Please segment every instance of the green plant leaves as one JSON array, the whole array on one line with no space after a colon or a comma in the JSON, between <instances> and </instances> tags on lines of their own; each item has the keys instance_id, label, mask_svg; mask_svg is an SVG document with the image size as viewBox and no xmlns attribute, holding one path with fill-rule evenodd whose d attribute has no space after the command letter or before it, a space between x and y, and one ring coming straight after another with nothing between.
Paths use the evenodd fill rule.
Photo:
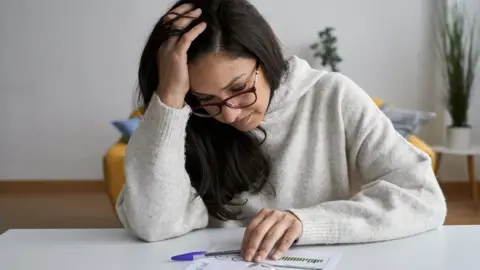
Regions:
<instances>
[{"instance_id":1,"label":"green plant leaves","mask_svg":"<svg viewBox=\"0 0 480 270\"><path fill-rule=\"evenodd\" d=\"M332 33L334 29L333 27L326 27L318 33L318 38L319 36L320 41L311 45L310 47L314 52L314 58L320 58L322 66L330 66L332 71L338 71L337 65L343 60L338 55L338 50L336 46L337 41L337 37L335 37Z\"/></svg>"},{"instance_id":2,"label":"green plant leaves","mask_svg":"<svg viewBox=\"0 0 480 270\"><path fill-rule=\"evenodd\" d=\"M476 31L480 29L475 20L468 29L469 22L467 14L459 10L457 4L447 8L447 12L444 14L441 31L441 43L442 55L445 72L445 80L447 84L447 90L446 107L452 119L452 126L459 127L464 127L469 126L468 121L468 113L470 97L474 84L477 66L479 61L480 49L476 41Z\"/></svg>"}]
</instances>

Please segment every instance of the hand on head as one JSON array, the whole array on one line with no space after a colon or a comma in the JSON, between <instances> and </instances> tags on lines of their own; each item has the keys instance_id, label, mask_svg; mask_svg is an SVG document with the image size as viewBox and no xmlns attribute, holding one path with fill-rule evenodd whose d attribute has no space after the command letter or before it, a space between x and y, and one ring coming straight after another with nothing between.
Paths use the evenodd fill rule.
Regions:
<instances>
[{"instance_id":1,"label":"hand on head","mask_svg":"<svg viewBox=\"0 0 480 270\"><path fill-rule=\"evenodd\" d=\"M156 91L163 103L171 107L178 108L183 107L185 97L190 87L187 60L187 52L191 44L206 28L206 22L201 22L188 31L184 33L183 29L187 28L193 20L197 19L203 12L199 9L193 9L193 6L189 4L184 4L172 10L163 17L163 24L168 28L169 38L163 43L158 51L157 58L157 63L159 71L159 84Z\"/></svg>"}]
</instances>

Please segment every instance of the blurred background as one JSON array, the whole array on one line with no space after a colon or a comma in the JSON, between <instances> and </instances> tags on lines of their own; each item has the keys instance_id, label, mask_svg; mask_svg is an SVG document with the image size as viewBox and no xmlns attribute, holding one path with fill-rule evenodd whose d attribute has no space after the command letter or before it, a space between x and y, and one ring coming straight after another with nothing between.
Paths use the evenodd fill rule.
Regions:
<instances>
[{"instance_id":1,"label":"blurred background","mask_svg":"<svg viewBox=\"0 0 480 270\"><path fill-rule=\"evenodd\" d=\"M122 133L110 123L114 120L126 120L134 110L137 66L145 40L153 25L174 1L162 0L105 0L101 1L87 0L2 0L0 7L0 228L81 227L119 227L112 205L116 194L121 186L122 170L122 146L118 145ZM440 16L439 7L456 2L449 0L406 0L400 1L368 0L305 0L299 1L251 0L270 23L284 47L286 55L296 55L309 61L313 67L327 68L315 54L312 44L321 42L319 32L331 27L337 53L342 60L337 65L338 69L353 79L370 95L398 108L411 111L434 112L436 117L423 124L421 129L414 134L428 145L435 156L435 147L444 145L450 119L442 98L445 86L438 71L442 67L435 54L435 22ZM465 155L444 156L438 177L449 196L449 224L480 223L480 217L470 195L472 186L468 181ZM469 120L472 127L470 135L472 150L480 140L480 91L478 84L470 99ZM463 0L473 9L478 7L478 0Z\"/></svg>"}]
</instances>

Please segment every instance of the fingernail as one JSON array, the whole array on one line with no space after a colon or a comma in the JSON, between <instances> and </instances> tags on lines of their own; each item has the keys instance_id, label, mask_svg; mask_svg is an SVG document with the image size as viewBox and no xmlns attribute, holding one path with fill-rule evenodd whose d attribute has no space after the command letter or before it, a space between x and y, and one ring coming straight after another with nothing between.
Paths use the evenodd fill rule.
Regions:
<instances>
[{"instance_id":1,"label":"fingernail","mask_svg":"<svg viewBox=\"0 0 480 270\"><path fill-rule=\"evenodd\" d=\"M280 254L276 252L276 253L273 254L272 257L273 260L278 260L278 259L280 255Z\"/></svg>"},{"instance_id":2,"label":"fingernail","mask_svg":"<svg viewBox=\"0 0 480 270\"><path fill-rule=\"evenodd\" d=\"M259 255L258 254L255 258L256 263L257 262L260 262L262 259L263 258Z\"/></svg>"},{"instance_id":3,"label":"fingernail","mask_svg":"<svg viewBox=\"0 0 480 270\"><path fill-rule=\"evenodd\" d=\"M246 261L251 261L253 256L251 252L247 252L246 256L245 257Z\"/></svg>"}]
</instances>

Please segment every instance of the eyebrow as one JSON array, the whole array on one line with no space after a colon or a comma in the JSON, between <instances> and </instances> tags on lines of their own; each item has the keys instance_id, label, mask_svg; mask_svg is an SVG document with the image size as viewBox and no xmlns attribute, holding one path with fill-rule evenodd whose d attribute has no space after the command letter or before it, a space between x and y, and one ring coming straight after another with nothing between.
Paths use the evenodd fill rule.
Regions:
<instances>
[{"instance_id":1,"label":"eyebrow","mask_svg":"<svg viewBox=\"0 0 480 270\"><path fill-rule=\"evenodd\" d=\"M229 88L241 78L245 76L245 73L241 73L235 77L225 86L220 89L225 90ZM196 95L208 96L206 95L208 94L199 93L193 90L191 90L192 93Z\"/></svg>"},{"instance_id":2,"label":"eyebrow","mask_svg":"<svg viewBox=\"0 0 480 270\"><path fill-rule=\"evenodd\" d=\"M245 75L245 73L241 73L243 74L240 74L231 80L227 85L222 88L222 90L225 90L232 86L236 81Z\"/></svg>"}]
</instances>

